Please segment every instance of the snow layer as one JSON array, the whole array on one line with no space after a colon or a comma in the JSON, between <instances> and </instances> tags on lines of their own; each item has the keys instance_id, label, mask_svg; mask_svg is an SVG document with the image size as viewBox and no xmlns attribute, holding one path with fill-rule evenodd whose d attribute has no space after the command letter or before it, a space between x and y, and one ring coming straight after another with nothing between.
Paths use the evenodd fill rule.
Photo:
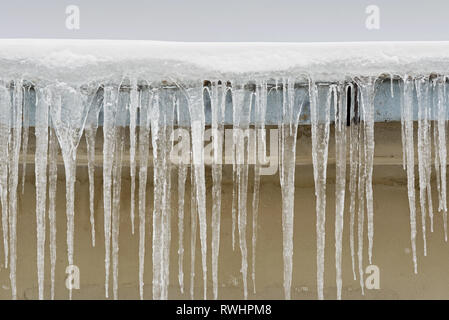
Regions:
<instances>
[{"instance_id":1,"label":"snow layer","mask_svg":"<svg viewBox=\"0 0 449 320\"><path fill-rule=\"evenodd\" d=\"M449 67L449 42L383 42L329 43L207 43L181 42L88 40L15 39L0 40L0 66L3 78L11 79L18 75L31 81L56 79L60 81L76 83L90 80L109 79L131 74L150 80L186 80L230 78L236 79L236 76L250 76L254 79L289 75L314 74L316 80L339 78L360 75L376 75L386 72L397 74L417 74L447 71Z\"/></svg>"}]
</instances>

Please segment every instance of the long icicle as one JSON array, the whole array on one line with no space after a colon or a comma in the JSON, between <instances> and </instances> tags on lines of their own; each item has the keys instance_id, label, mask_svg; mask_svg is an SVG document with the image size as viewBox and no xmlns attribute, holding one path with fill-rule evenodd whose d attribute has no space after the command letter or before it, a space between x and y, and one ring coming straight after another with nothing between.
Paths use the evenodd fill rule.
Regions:
<instances>
[{"instance_id":1,"label":"long icicle","mask_svg":"<svg viewBox=\"0 0 449 320\"><path fill-rule=\"evenodd\" d=\"M446 118L447 114L446 105L446 77L442 77L437 81L438 99L438 145L440 165L440 170L441 196L442 202L443 220L445 241L447 242L447 215L446 182L446 167L447 163L446 156L447 158L446 139Z\"/></svg>"},{"instance_id":2,"label":"long icicle","mask_svg":"<svg viewBox=\"0 0 449 320\"><path fill-rule=\"evenodd\" d=\"M420 207L421 211L421 217L422 231L424 255L425 257L427 254L426 227L426 200L429 184L427 181L428 177L428 166L431 166L428 162L428 150L430 147L428 139L429 134L427 112L426 110L429 106L429 94L428 79L420 77L422 78L415 79L415 83L417 95L418 107L418 162L419 184Z\"/></svg>"},{"instance_id":3,"label":"long icicle","mask_svg":"<svg viewBox=\"0 0 449 320\"><path fill-rule=\"evenodd\" d=\"M23 196L25 188L26 168L27 163L26 159L28 151L28 139L29 135L30 117L30 111L32 103L31 96L32 98L29 85L26 89L26 99L24 99L23 108L23 119L22 142L22 173L21 192Z\"/></svg>"},{"instance_id":4,"label":"long icicle","mask_svg":"<svg viewBox=\"0 0 449 320\"><path fill-rule=\"evenodd\" d=\"M331 98L334 91L333 87L328 89L325 102L321 100L320 89L311 79L309 85L309 91L311 115L312 137L312 150L314 174L316 202L316 210L317 220L316 224L317 240L317 283L318 299L324 299L323 289L324 285L324 260L325 238L325 219L326 197L326 177L328 153L329 133L330 114Z\"/></svg>"},{"instance_id":5,"label":"long icicle","mask_svg":"<svg viewBox=\"0 0 449 320\"><path fill-rule=\"evenodd\" d=\"M302 105L302 101L298 104L295 103L295 91L293 79L287 79L283 81L282 100L282 120L279 125L280 137L280 143L279 171L282 199L282 221L283 243L283 253L284 271L283 278L284 294L286 299L291 299L291 288L293 264L294 204L295 180L296 153L297 131L299 117Z\"/></svg>"},{"instance_id":6,"label":"long icicle","mask_svg":"<svg viewBox=\"0 0 449 320\"><path fill-rule=\"evenodd\" d=\"M37 236L37 262L38 284L38 293L40 301L44 299L44 281L45 259L45 246L46 224L46 211L47 175L47 165L48 143L48 120L49 98L49 93L46 89L36 88L36 108L35 131L36 140L35 163L36 199L36 214Z\"/></svg>"},{"instance_id":7,"label":"long icicle","mask_svg":"<svg viewBox=\"0 0 449 320\"><path fill-rule=\"evenodd\" d=\"M407 178L408 195L410 214L411 240L414 270L415 275L417 271L416 242L416 217L415 194L414 160L413 127L413 83L410 77L407 75L403 79L404 83L402 104L405 130L405 135L404 137L406 141L405 147L406 147Z\"/></svg>"},{"instance_id":8,"label":"long icicle","mask_svg":"<svg viewBox=\"0 0 449 320\"><path fill-rule=\"evenodd\" d=\"M205 119L203 95L203 90L202 86L199 88L192 88L188 94L189 96L189 106L192 128L192 156L194 175L197 210L200 230L200 237L202 258L203 280L203 285L204 289L203 294L205 300L207 297L207 235L206 210L206 198L205 179L204 156L204 131Z\"/></svg>"},{"instance_id":9,"label":"long icicle","mask_svg":"<svg viewBox=\"0 0 449 320\"><path fill-rule=\"evenodd\" d=\"M130 214L131 226L132 234L134 234L135 226L134 228L135 212L135 186L136 164L135 158L136 150L136 125L137 117L138 101L139 97L137 85L137 81L134 77L131 81L131 88L129 110L130 122L129 126L130 134L130 165L131 187L131 203Z\"/></svg>"},{"instance_id":10,"label":"long icicle","mask_svg":"<svg viewBox=\"0 0 449 320\"><path fill-rule=\"evenodd\" d=\"M247 277L248 263L248 255L246 235L247 219L247 201L248 179L248 161L250 153L249 148L249 126L252 101L254 97L253 93L246 94L243 85L233 82L232 97L234 120L234 131L235 157L237 174L238 192L237 198L238 208L237 220L239 235L239 245L242 258L241 263L241 271L243 279L243 283L244 299L247 299L248 293Z\"/></svg>"},{"instance_id":11,"label":"long icicle","mask_svg":"<svg viewBox=\"0 0 449 320\"><path fill-rule=\"evenodd\" d=\"M256 294L256 248L257 240L258 220L258 216L260 193L260 186L261 166L266 163L266 141L265 122L265 118L267 103L267 83L263 81L257 84L256 89L256 95L255 116L256 120L255 143L255 150L254 181L252 205L252 271L253 293Z\"/></svg>"},{"instance_id":12,"label":"long icicle","mask_svg":"<svg viewBox=\"0 0 449 320\"><path fill-rule=\"evenodd\" d=\"M354 232L356 205L357 182L358 174L358 170L359 140L359 134L358 136L360 122L358 116L358 111L355 107L355 96L354 92L355 88L352 84L348 84L348 94L350 101L350 113L351 111L350 120L350 183L349 185L350 201L349 209L350 213L350 246L352 266L353 276L354 280L356 280L355 263L355 255Z\"/></svg>"},{"instance_id":13,"label":"long icicle","mask_svg":"<svg viewBox=\"0 0 449 320\"><path fill-rule=\"evenodd\" d=\"M112 212L111 194L112 186L113 155L116 131L115 122L118 104L117 89L107 86L104 90L104 105L103 110L104 114L103 127L104 142L103 143L103 187L104 209L104 223L105 245L105 295L107 299L109 296L109 283L110 261L111 226Z\"/></svg>"},{"instance_id":14,"label":"long icicle","mask_svg":"<svg viewBox=\"0 0 449 320\"><path fill-rule=\"evenodd\" d=\"M336 273L337 295L337 299L341 301L342 281L342 273L341 269L342 257L342 239L344 223L344 208L346 179L346 124L347 118L346 97L343 85L340 85L335 89L334 94L335 126L336 163L336 203L335 236L335 245Z\"/></svg>"},{"instance_id":15,"label":"long icicle","mask_svg":"<svg viewBox=\"0 0 449 320\"><path fill-rule=\"evenodd\" d=\"M148 169L149 147L150 121L150 116L149 107L152 102L152 95L150 90L143 90L140 97L140 117L139 140L139 289L140 299L143 299L144 289L144 265L145 259L146 209L146 196L147 174Z\"/></svg>"},{"instance_id":16,"label":"long icicle","mask_svg":"<svg viewBox=\"0 0 449 320\"><path fill-rule=\"evenodd\" d=\"M50 131L49 146L49 213L50 241L50 261L51 267L50 271L51 285L51 299L53 300L55 296L55 279L56 257L57 252L56 249L56 201L57 179L57 157L58 149L57 138L53 128L52 127Z\"/></svg>"},{"instance_id":17,"label":"long icicle","mask_svg":"<svg viewBox=\"0 0 449 320\"><path fill-rule=\"evenodd\" d=\"M373 173L374 147L375 147L374 134L374 106L375 84L375 78L369 77L360 83L360 88L363 117L363 123L365 131L364 135L365 141L365 175L366 173L365 181L366 203L368 230L368 259L370 264L372 264L373 238L374 236L374 220L373 197L372 177Z\"/></svg>"},{"instance_id":18,"label":"long icicle","mask_svg":"<svg viewBox=\"0 0 449 320\"><path fill-rule=\"evenodd\" d=\"M94 194L95 190L94 186L95 176L95 144L96 136L98 125L98 119L102 104L102 95L97 94L95 99L90 107L88 115L86 120L85 131L85 136L87 148L88 167L89 189L89 205L90 213L91 235L92 246L95 247L95 227L94 204Z\"/></svg>"},{"instance_id":19,"label":"long icicle","mask_svg":"<svg viewBox=\"0 0 449 320\"><path fill-rule=\"evenodd\" d=\"M122 160L124 145L124 128L122 127L117 128L115 147L114 150L113 179L113 184L112 215L111 219L112 241L113 285L113 296L116 301L118 298L118 285L119 243L120 219L120 205Z\"/></svg>"},{"instance_id":20,"label":"long icicle","mask_svg":"<svg viewBox=\"0 0 449 320\"><path fill-rule=\"evenodd\" d=\"M52 122L55 128L59 143L61 147L65 170L66 182L66 206L67 228L67 249L68 263L71 267L74 263L75 209L75 194L76 168L77 148L81 138L91 102L98 87L88 87L83 90L78 87L70 87L63 83L59 83L52 88L52 102L50 105L50 114L52 118ZM70 285L69 292L69 298L72 299L72 288Z\"/></svg>"},{"instance_id":21,"label":"long icicle","mask_svg":"<svg viewBox=\"0 0 449 320\"><path fill-rule=\"evenodd\" d=\"M0 197L2 209L2 224L3 238L4 260L4 268L8 268L9 248L9 226L8 219L9 221L8 213L9 209L8 194L8 172L9 154L10 132L11 110L12 110L11 106L10 91L2 84L0 87Z\"/></svg>"},{"instance_id":22,"label":"long icicle","mask_svg":"<svg viewBox=\"0 0 449 320\"><path fill-rule=\"evenodd\" d=\"M222 154L224 131L224 121L223 119L224 113L226 92L224 84L214 83L212 90L208 92L211 96L212 124L212 142L213 148L212 171L213 186L212 187L212 200L213 204L212 213L212 220L211 224L212 228L212 243L211 247L212 251L212 268L213 290L213 294L215 301L218 297L218 260L220 244L220 235L221 205L222 162Z\"/></svg>"},{"instance_id":23,"label":"long icicle","mask_svg":"<svg viewBox=\"0 0 449 320\"><path fill-rule=\"evenodd\" d=\"M9 150L9 158L10 156L8 189L9 197L9 228L10 272L10 276L12 296L13 301L17 299L16 274L16 267L17 255L16 251L17 247L17 236L16 232L17 228L17 197L18 175L19 158L21 142L22 118L23 92L23 83L21 79L14 82L12 109L12 138Z\"/></svg>"},{"instance_id":24,"label":"long icicle","mask_svg":"<svg viewBox=\"0 0 449 320\"><path fill-rule=\"evenodd\" d=\"M182 117L183 113L180 93L174 97L175 101L175 110L176 110L178 130L173 132L179 136L174 136L174 139L180 137L181 139L177 146L180 146L182 154L177 154L175 159L172 159L173 162L178 164L178 281L181 293L184 294L184 233L185 199L185 190L187 175L188 165L190 162L190 138L186 131L181 126L183 121Z\"/></svg>"}]
</instances>

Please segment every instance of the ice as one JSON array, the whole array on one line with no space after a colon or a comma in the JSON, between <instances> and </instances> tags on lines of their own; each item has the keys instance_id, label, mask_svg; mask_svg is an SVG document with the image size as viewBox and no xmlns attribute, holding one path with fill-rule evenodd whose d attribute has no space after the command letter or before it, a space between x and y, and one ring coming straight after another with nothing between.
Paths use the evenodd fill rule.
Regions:
<instances>
[{"instance_id":1,"label":"ice","mask_svg":"<svg viewBox=\"0 0 449 320\"><path fill-rule=\"evenodd\" d=\"M205 120L203 96L203 89L201 85L200 87L190 89L187 92L188 96L189 110L191 122L192 140L192 156L195 192L196 198L195 202L197 211L200 230L200 236L202 260L203 278L203 284L204 288L203 295L205 300L207 297L207 232L206 209L206 199L204 157L204 130Z\"/></svg>"},{"instance_id":2,"label":"ice","mask_svg":"<svg viewBox=\"0 0 449 320\"><path fill-rule=\"evenodd\" d=\"M94 203L94 195L95 187L94 189L95 173L95 144L96 136L98 125L98 119L101 108L103 103L102 99L102 95L97 94L92 103L89 109L88 115L86 120L85 129L85 136L87 148L88 167L89 187L89 201L90 215L92 246L95 247L95 226Z\"/></svg>"},{"instance_id":3,"label":"ice","mask_svg":"<svg viewBox=\"0 0 449 320\"><path fill-rule=\"evenodd\" d=\"M116 118L116 127L113 157L112 180L113 178L112 187L112 207L111 220L112 242L113 286L113 296L116 301L118 298L118 283L119 261L119 246L120 224L120 204L121 184L122 162L125 140L125 133L124 135L125 128L121 122L126 116L126 106L128 103L128 96L123 92L119 92L118 103Z\"/></svg>"},{"instance_id":4,"label":"ice","mask_svg":"<svg viewBox=\"0 0 449 320\"><path fill-rule=\"evenodd\" d=\"M212 225L212 243L211 247L212 251L212 268L213 290L213 296L215 300L218 298L218 260L220 244L221 200L222 166L222 155L224 132L224 125L225 103L227 90L226 85L220 82L213 84L212 90L206 89L210 96L212 115L212 144L213 148L212 171L213 186L212 189L212 201L213 203L211 227Z\"/></svg>"},{"instance_id":5,"label":"ice","mask_svg":"<svg viewBox=\"0 0 449 320\"><path fill-rule=\"evenodd\" d=\"M280 136L280 147L279 172L282 195L282 219L283 241L284 279L284 294L286 299L291 299L291 288L293 264L293 240L294 218L294 203L295 181L296 150L297 136L297 127L303 101L297 102L295 98L294 79L283 80L282 121L279 126Z\"/></svg>"},{"instance_id":6,"label":"ice","mask_svg":"<svg viewBox=\"0 0 449 320\"><path fill-rule=\"evenodd\" d=\"M155 89L151 113L151 138L153 150L154 186L153 234L153 299L168 299L169 271L169 254L171 235L171 168L170 155L174 141L171 140L174 122L174 103L173 94L169 88L163 88L159 89Z\"/></svg>"},{"instance_id":7,"label":"ice","mask_svg":"<svg viewBox=\"0 0 449 320\"><path fill-rule=\"evenodd\" d=\"M359 279L362 295L364 295L364 277L363 259L364 237L365 206L366 166L366 154L365 150L366 148L365 123L361 122L359 126L358 137L359 141L358 170L358 182L357 189L359 198L358 199L357 229L357 234L358 246L357 250ZM360 104L358 104L358 108L360 108ZM359 118L362 119L363 117Z\"/></svg>"},{"instance_id":8,"label":"ice","mask_svg":"<svg viewBox=\"0 0 449 320\"><path fill-rule=\"evenodd\" d=\"M256 135L254 140L255 144L254 149L256 162L254 168L254 186L252 204L252 267L252 271L253 293L256 294L256 248L257 240L258 220L258 216L260 185L261 165L266 163L266 144L265 121L265 117L267 105L267 85L266 81L261 81L257 83L256 90L255 113L256 125L255 123Z\"/></svg>"},{"instance_id":9,"label":"ice","mask_svg":"<svg viewBox=\"0 0 449 320\"><path fill-rule=\"evenodd\" d=\"M372 264L373 239L374 235L374 223L372 178L373 170L374 148L374 105L375 83L375 78L370 77L361 81L360 82L360 90L361 104L364 126L365 129L364 136L365 177L366 191L366 206L368 222L368 251L369 263Z\"/></svg>"},{"instance_id":10,"label":"ice","mask_svg":"<svg viewBox=\"0 0 449 320\"><path fill-rule=\"evenodd\" d=\"M152 93L147 89L142 91L140 98L140 116L139 139L138 145L139 151L139 218L139 289L140 299L143 299L144 287L144 267L145 257L146 211L146 194L147 174L149 151L150 118L150 107L152 103Z\"/></svg>"},{"instance_id":11,"label":"ice","mask_svg":"<svg viewBox=\"0 0 449 320\"><path fill-rule=\"evenodd\" d=\"M131 186L131 205L130 212L131 226L132 234L134 234L135 198L135 178L136 164L135 160L136 148L136 127L137 115L138 103L139 95L137 85L137 80L134 78L132 78L131 83L131 89L129 109L130 122L129 126L130 136L130 164Z\"/></svg>"},{"instance_id":12,"label":"ice","mask_svg":"<svg viewBox=\"0 0 449 320\"><path fill-rule=\"evenodd\" d=\"M9 261L12 298L13 300L17 299L16 276L16 269L17 255L16 251L17 247L17 197L18 175L19 158L21 143L22 117L23 93L23 81L21 80L14 81L13 95L11 108L12 124L12 134L9 146L9 167L8 178L9 208L8 212L9 224Z\"/></svg>"},{"instance_id":13,"label":"ice","mask_svg":"<svg viewBox=\"0 0 449 320\"><path fill-rule=\"evenodd\" d=\"M112 216L112 198L111 194L112 188L113 154L115 146L115 139L117 128L115 125L115 120L118 107L118 89L111 86L104 87L104 103L103 110L104 114L103 127L103 179L104 218L105 250L105 295L107 299L109 296L109 283L110 261L111 226Z\"/></svg>"},{"instance_id":14,"label":"ice","mask_svg":"<svg viewBox=\"0 0 449 320\"><path fill-rule=\"evenodd\" d=\"M56 135L53 128L50 129L49 146L49 153L48 157L49 167L49 175L48 179L49 185L49 191L48 195L49 199L49 216L50 238L50 261L51 267L50 271L51 285L51 298L53 301L55 294L55 280L56 258L56 213L56 202L57 180L57 166L58 144Z\"/></svg>"},{"instance_id":15,"label":"ice","mask_svg":"<svg viewBox=\"0 0 449 320\"><path fill-rule=\"evenodd\" d=\"M413 257L414 273L417 273L416 239L416 216L415 193L414 161L413 125L413 81L409 75L405 75L403 79L403 97L401 102L403 111L404 123L405 130L404 133L406 152L406 159L408 198L409 202L410 214L411 240L412 252Z\"/></svg>"},{"instance_id":16,"label":"ice","mask_svg":"<svg viewBox=\"0 0 449 320\"><path fill-rule=\"evenodd\" d=\"M185 225L184 227L185 197L185 189L187 176L188 166L190 162L190 141L189 136L181 134L185 132L182 127L182 130L174 131L180 133L181 140L180 145L187 148L189 151L187 155L183 154L177 156L176 160L178 164L178 280L181 293L184 293L184 233ZM175 99L175 107L177 118L178 127L182 120L182 114L183 110L181 104L180 97L178 94ZM174 139L179 137L173 136Z\"/></svg>"},{"instance_id":17,"label":"ice","mask_svg":"<svg viewBox=\"0 0 449 320\"><path fill-rule=\"evenodd\" d=\"M191 250L190 254L191 258L190 265L190 296L193 301L194 297L194 291L195 269L196 250L197 232L197 227L198 221L197 210L196 195L195 180L192 165L190 168L190 179L191 177L190 186L191 190L190 195L190 232L191 236L190 241L190 246Z\"/></svg>"},{"instance_id":18,"label":"ice","mask_svg":"<svg viewBox=\"0 0 449 320\"><path fill-rule=\"evenodd\" d=\"M344 207L345 199L346 177L346 140L347 102L344 85L340 84L335 89L333 93L333 102L335 113L335 125L336 165L336 209L335 232L335 249L336 271L337 293L337 299L341 301L342 279L342 272L341 268L342 262L342 242L344 222Z\"/></svg>"},{"instance_id":19,"label":"ice","mask_svg":"<svg viewBox=\"0 0 449 320\"><path fill-rule=\"evenodd\" d=\"M438 130L438 158L440 162L439 168L441 179L440 177L441 189L441 211L443 211L443 219L445 240L447 243L447 207L446 174L447 158L446 139L446 118L447 114L446 101L446 78L441 76L437 83L437 104L438 116L437 120Z\"/></svg>"},{"instance_id":20,"label":"ice","mask_svg":"<svg viewBox=\"0 0 449 320\"><path fill-rule=\"evenodd\" d=\"M51 98L50 93L47 89L37 88L36 95L36 108L35 131L36 140L35 163L36 205L37 244L37 262L38 284L38 292L40 301L44 299L44 281L45 259L45 246L46 222L47 168L48 140L48 117L49 103Z\"/></svg>"},{"instance_id":21,"label":"ice","mask_svg":"<svg viewBox=\"0 0 449 320\"><path fill-rule=\"evenodd\" d=\"M431 193L430 186L430 176L428 168L431 168L430 160L431 160L429 155L431 146L429 139L430 139L429 102L429 87L428 78L420 78L415 79L415 83L417 95L418 107L418 161L419 183L419 192L421 213L422 233L423 240L424 256L428 255L427 254L426 227L426 213L427 193ZM429 204L429 216L430 214L432 205L430 200Z\"/></svg>"},{"instance_id":22,"label":"ice","mask_svg":"<svg viewBox=\"0 0 449 320\"><path fill-rule=\"evenodd\" d=\"M326 197L326 177L328 153L330 116L331 98L335 90L334 86L323 89L310 79L309 86L310 107L311 113L312 141L312 152L315 184L316 206L316 213L317 219L316 223L317 241L317 283L318 299L324 299L323 289L324 285L324 260L325 238L325 219ZM327 88L327 92L323 92Z\"/></svg>"},{"instance_id":23,"label":"ice","mask_svg":"<svg viewBox=\"0 0 449 320\"><path fill-rule=\"evenodd\" d=\"M247 299L248 293L248 255L246 235L247 223L247 202L248 180L248 161L250 153L249 143L250 139L249 134L249 128L251 109L253 102L254 96L253 92L248 92L244 89L243 84L234 81L232 84L233 123L233 132L234 138L233 140L235 153L237 185L237 220L239 235L239 243L241 254L241 271L243 279L243 285L244 299Z\"/></svg>"},{"instance_id":24,"label":"ice","mask_svg":"<svg viewBox=\"0 0 449 320\"><path fill-rule=\"evenodd\" d=\"M350 147L349 152L350 162L350 180L349 184L350 202L349 208L350 216L350 246L353 277L356 281L355 262L355 253L354 230L356 206L357 184L358 171L359 139L358 133L359 129L359 124L358 111L355 107L355 96L354 92L355 88L351 83L348 87L347 99L350 99Z\"/></svg>"},{"instance_id":25,"label":"ice","mask_svg":"<svg viewBox=\"0 0 449 320\"><path fill-rule=\"evenodd\" d=\"M8 174L9 152L9 145L11 137L10 134L10 113L12 109L11 107L10 94L8 88L1 83L0 90L0 197L2 209L2 224L3 238L4 260L3 266L7 269L9 254L9 221L8 212L9 208L8 195Z\"/></svg>"},{"instance_id":26,"label":"ice","mask_svg":"<svg viewBox=\"0 0 449 320\"><path fill-rule=\"evenodd\" d=\"M23 108L23 115L22 146L22 174L21 193L24 194L25 185L26 169L27 162L26 160L28 149L28 141L30 121L30 111L32 103L31 96L30 85L23 89L26 90L27 99L24 99Z\"/></svg>"}]
</instances>

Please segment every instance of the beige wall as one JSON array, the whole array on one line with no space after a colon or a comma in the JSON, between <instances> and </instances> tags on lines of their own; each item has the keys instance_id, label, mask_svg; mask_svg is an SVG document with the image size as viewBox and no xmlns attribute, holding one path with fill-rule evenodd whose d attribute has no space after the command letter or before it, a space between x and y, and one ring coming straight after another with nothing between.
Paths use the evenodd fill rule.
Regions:
<instances>
[{"instance_id":1,"label":"beige wall","mask_svg":"<svg viewBox=\"0 0 449 320\"><path fill-rule=\"evenodd\" d=\"M418 259L418 275L413 274L410 239L409 213L405 173L399 164L389 165L379 164L374 167L374 193L375 231L373 263L380 267L380 290L367 290L364 298L361 294L358 281L353 281L349 245L349 217L346 209L343 256L343 299L418 299L449 299L449 252L443 236L442 214L435 212L435 232L428 234L428 256L424 258L419 209L417 209L419 233L417 237ZM102 299L104 295L104 259L103 208L101 167L96 170L96 214L97 247L91 248L87 170L85 166L79 166L76 188L75 264L79 265L81 276L81 290L74 290L74 299ZM256 275L257 294L249 293L249 299L283 299L282 279L283 275L282 249L281 204L279 177L262 177L259 218ZM311 164L304 163L296 167L294 247L292 299L316 299L316 267L315 200ZM19 299L35 299L37 295L34 166L28 166L27 182L24 195L19 195L17 283ZM226 168L223 187L221 237L219 264L219 299L243 299L240 269L240 252L237 246L234 252L231 245L231 213L232 191L229 168ZM130 198L129 170L125 168L122 183L120 246L119 297L123 299L138 299L138 234L132 235L129 216ZM335 191L334 186L335 166L331 164L328 171L325 273L325 299L336 299L334 244ZM58 231L57 237L56 298L65 300L69 296L64 284L65 268L67 264L66 247L65 189L64 180L61 175L58 182L57 205L57 217ZM177 278L177 219L173 218L169 298L189 298L188 294L180 295ZM390 141L392 159L401 154L397 126L390 133L380 130L376 131L376 154ZM188 186L186 190L185 249L185 287L189 288L190 257L189 208L190 191ZM151 299L151 236L149 230L151 220L147 219L147 229L145 298ZM197 247L195 298L202 298L202 280L200 244L197 240ZM9 269L0 268L0 298L10 299ZM46 280L45 295L49 299L50 291L49 251L46 247ZM208 298L212 296L210 243L208 249ZM249 200L248 227L248 245L250 250L251 209ZM152 185L148 184L148 204L152 204ZM211 218L211 199L208 191L208 222ZM207 191L211 186L210 172L208 168ZM436 207L436 188L434 184L434 207ZM210 223L208 223L208 239L210 239ZM368 255L365 247L365 264Z\"/></svg>"}]
</instances>

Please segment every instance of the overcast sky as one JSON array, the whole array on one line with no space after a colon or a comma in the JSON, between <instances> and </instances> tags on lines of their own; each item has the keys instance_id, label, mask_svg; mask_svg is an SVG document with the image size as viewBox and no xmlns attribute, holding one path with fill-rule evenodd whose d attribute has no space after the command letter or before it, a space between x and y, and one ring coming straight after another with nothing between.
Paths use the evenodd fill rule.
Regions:
<instances>
[{"instance_id":1,"label":"overcast sky","mask_svg":"<svg viewBox=\"0 0 449 320\"><path fill-rule=\"evenodd\" d=\"M386 40L449 40L449 0L378 0L374 1L356 0L185 0L15 0L0 0L0 38L71 38L94 39L129 39L191 41L359 41ZM366 16L365 10L368 5L377 5L380 11L380 29L370 30L365 27ZM80 30L70 30L66 28L66 9L67 5L77 5L80 10Z\"/></svg>"}]
</instances>

